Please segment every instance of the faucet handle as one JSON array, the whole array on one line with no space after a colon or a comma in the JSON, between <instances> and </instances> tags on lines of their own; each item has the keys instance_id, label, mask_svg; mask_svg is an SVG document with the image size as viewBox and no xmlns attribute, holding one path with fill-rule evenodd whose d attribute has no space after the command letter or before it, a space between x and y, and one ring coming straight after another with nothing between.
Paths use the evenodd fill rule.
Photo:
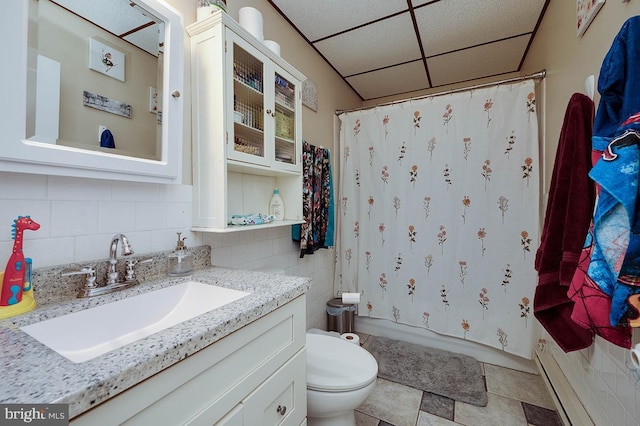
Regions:
<instances>
[{"instance_id":1,"label":"faucet handle","mask_svg":"<svg viewBox=\"0 0 640 426\"><path fill-rule=\"evenodd\" d=\"M92 264L88 265L84 265L79 269L64 269L61 273L62 276L86 275L85 282L85 287L90 288L97 287L96 280L96 266Z\"/></svg>"},{"instance_id":2,"label":"faucet handle","mask_svg":"<svg viewBox=\"0 0 640 426\"><path fill-rule=\"evenodd\" d=\"M125 263L126 269L126 273L125 282L136 281L134 266L140 263L147 263L153 261L153 257L149 256L131 260L127 259Z\"/></svg>"}]
</instances>

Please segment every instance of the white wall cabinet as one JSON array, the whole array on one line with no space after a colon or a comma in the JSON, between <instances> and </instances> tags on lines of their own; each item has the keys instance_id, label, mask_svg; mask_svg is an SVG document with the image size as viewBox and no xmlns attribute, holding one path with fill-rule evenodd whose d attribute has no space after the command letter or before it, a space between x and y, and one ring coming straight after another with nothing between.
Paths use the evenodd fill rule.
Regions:
<instances>
[{"instance_id":1,"label":"white wall cabinet","mask_svg":"<svg viewBox=\"0 0 640 426\"><path fill-rule=\"evenodd\" d=\"M219 12L186 28L191 39L193 119L194 187L194 231L213 232L226 232L270 226L281 226L302 222L302 165L301 84L305 77L240 26L225 13ZM285 220L264 225L230 226L226 223L231 215L243 215L268 212L269 201L274 188L278 188L285 205Z\"/></svg>"},{"instance_id":2,"label":"white wall cabinet","mask_svg":"<svg viewBox=\"0 0 640 426\"><path fill-rule=\"evenodd\" d=\"M305 296L303 295L217 342L81 415L71 420L73 426L89 425L94 426L119 424L130 425L182 425L269 426L273 425L298 426L306 422L306 405Z\"/></svg>"}]
</instances>

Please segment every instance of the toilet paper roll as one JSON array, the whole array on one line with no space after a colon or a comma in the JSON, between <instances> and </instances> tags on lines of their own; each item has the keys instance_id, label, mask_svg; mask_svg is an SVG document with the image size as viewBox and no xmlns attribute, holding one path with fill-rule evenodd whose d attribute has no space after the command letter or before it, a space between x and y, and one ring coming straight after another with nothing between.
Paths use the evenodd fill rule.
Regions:
<instances>
[{"instance_id":1,"label":"toilet paper roll","mask_svg":"<svg viewBox=\"0 0 640 426\"><path fill-rule=\"evenodd\" d=\"M636 369L640 369L640 344L638 344L630 350L630 355L631 361L634 366Z\"/></svg>"},{"instance_id":2,"label":"toilet paper roll","mask_svg":"<svg viewBox=\"0 0 640 426\"><path fill-rule=\"evenodd\" d=\"M251 34L259 40L262 41L264 40L263 31L263 17L260 11L252 7L243 7L239 9L239 24Z\"/></svg>"},{"instance_id":3,"label":"toilet paper roll","mask_svg":"<svg viewBox=\"0 0 640 426\"><path fill-rule=\"evenodd\" d=\"M358 304L360 301L360 293L342 293L342 302L346 304Z\"/></svg>"},{"instance_id":4,"label":"toilet paper roll","mask_svg":"<svg viewBox=\"0 0 640 426\"><path fill-rule=\"evenodd\" d=\"M281 52L281 49L280 44L272 40L264 40L264 45L267 47L277 55L280 56Z\"/></svg>"},{"instance_id":5,"label":"toilet paper roll","mask_svg":"<svg viewBox=\"0 0 640 426\"><path fill-rule=\"evenodd\" d=\"M340 338L354 344L359 345L360 340L358 335L353 333L344 333L340 335Z\"/></svg>"}]
</instances>

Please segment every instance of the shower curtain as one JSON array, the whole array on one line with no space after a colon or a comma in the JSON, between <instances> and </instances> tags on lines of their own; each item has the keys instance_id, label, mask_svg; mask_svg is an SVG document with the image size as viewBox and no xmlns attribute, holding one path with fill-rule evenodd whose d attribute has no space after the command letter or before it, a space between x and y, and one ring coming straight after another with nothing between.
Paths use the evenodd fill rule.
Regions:
<instances>
[{"instance_id":1,"label":"shower curtain","mask_svg":"<svg viewBox=\"0 0 640 426\"><path fill-rule=\"evenodd\" d=\"M534 338L532 304L537 277L533 264L539 237L539 192L538 129L533 80L408 101L361 111L341 113L339 197L336 201L339 234L336 243L336 292L361 292L358 315L384 319L480 343L530 359L533 355Z\"/></svg>"}]
</instances>

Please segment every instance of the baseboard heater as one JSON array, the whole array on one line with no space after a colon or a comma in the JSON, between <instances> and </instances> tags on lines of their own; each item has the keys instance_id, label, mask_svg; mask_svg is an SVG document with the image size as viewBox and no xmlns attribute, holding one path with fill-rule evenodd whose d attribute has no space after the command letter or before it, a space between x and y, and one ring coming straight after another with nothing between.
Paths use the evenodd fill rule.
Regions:
<instances>
[{"instance_id":1,"label":"baseboard heater","mask_svg":"<svg viewBox=\"0 0 640 426\"><path fill-rule=\"evenodd\" d=\"M536 347L535 354L535 362L556 406L559 415L562 421L565 426L592 426L594 424L569 382L552 355L546 352L542 352Z\"/></svg>"}]
</instances>

